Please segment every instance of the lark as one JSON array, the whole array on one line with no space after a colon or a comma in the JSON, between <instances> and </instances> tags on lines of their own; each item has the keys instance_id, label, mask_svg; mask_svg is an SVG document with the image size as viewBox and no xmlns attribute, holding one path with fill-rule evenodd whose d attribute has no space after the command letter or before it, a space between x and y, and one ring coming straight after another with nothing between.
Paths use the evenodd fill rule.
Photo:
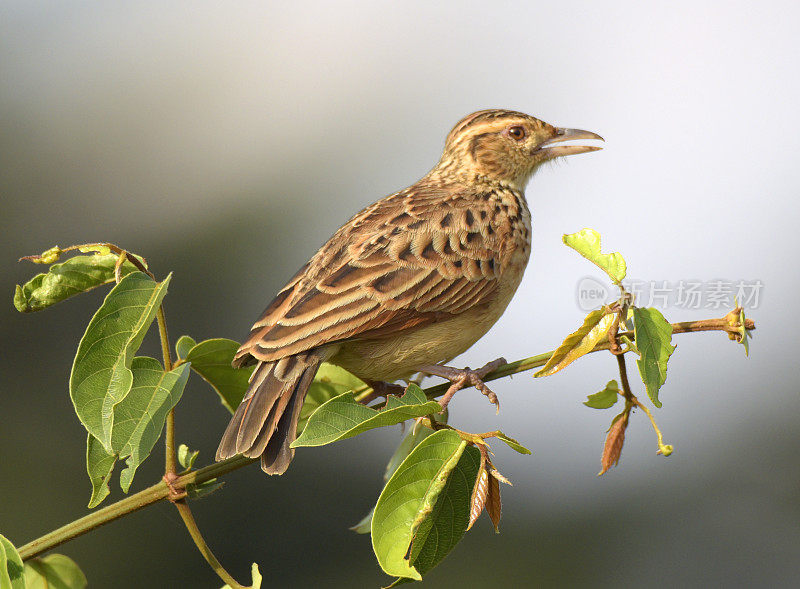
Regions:
<instances>
[{"instance_id":1,"label":"lark","mask_svg":"<svg viewBox=\"0 0 800 589\"><path fill-rule=\"evenodd\" d=\"M267 307L236 354L233 366L255 365L248 390L223 435L216 457L218 461L238 454L261 459L261 468L268 474L283 474L293 458L298 417L307 391L321 362L337 364L381 391L390 390L387 384L420 373L441 376L453 383L440 401L444 408L458 389L473 385L496 402L496 396L481 380L488 372L505 362L501 358L477 370L451 368L445 364L471 347L501 316L519 286L531 252L531 215L523 193L530 178L541 165L556 158L598 150L598 146L557 144L571 140L603 140L599 135L588 131L556 127L524 113L507 110L483 110L464 117L448 134L440 161L420 181L367 207L344 224L296 274Z\"/></svg>"}]
</instances>

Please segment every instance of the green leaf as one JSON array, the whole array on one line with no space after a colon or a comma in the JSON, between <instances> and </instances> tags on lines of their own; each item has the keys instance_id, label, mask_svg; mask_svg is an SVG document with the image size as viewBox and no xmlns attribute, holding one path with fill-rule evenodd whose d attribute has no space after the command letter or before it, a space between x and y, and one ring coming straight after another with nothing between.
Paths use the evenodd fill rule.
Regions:
<instances>
[{"instance_id":1,"label":"green leaf","mask_svg":"<svg viewBox=\"0 0 800 589\"><path fill-rule=\"evenodd\" d=\"M38 274L25 284L15 286L14 305L21 312L32 312L39 311L72 296L111 282L115 280L114 271L118 256L112 254L105 255L76 256L62 263L51 266L47 273ZM124 276L137 270L129 261L124 261L120 272Z\"/></svg>"},{"instance_id":2,"label":"green leaf","mask_svg":"<svg viewBox=\"0 0 800 589\"><path fill-rule=\"evenodd\" d=\"M425 439L435 432L427 427L418 427L415 431L411 431L404 437L387 464L383 477L384 481L388 481L400 465L413 450Z\"/></svg>"},{"instance_id":3,"label":"green leaf","mask_svg":"<svg viewBox=\"0 0 800 589\"><path fill-rule=\"evenodd\" d=\"M186 491L189 498L194 499L198 499L204 497L213 493L220 489L225 485L224 481L219 481L215 478L214 478L199 484L193 483L186 484Z\"/></svg>"},{"instance_id":4,"label":"green leaf","mask_svg":"<svg viewBox=\"0 0 800 589\"><path fill-rule=\"evenodd\" d=\"M533 453L521 444L516 440L508 436L502 432L498 432L495 436L497 439L507 444L511 448L517 452L521 454L525 454L529 455Z\"/></svg>"},{"instance_id":5,"label":"green leaf","mask_svg":"<svg viewBox=\"0 0 800 589\"><path fill-rule=\"evenodd\" d=\"M738 327L738 337L734 336L734 339L743 345L745 351L746 357L749 357L749 344L748 340L752 337L751 333L746 328L746 319L744 309L740 306L737 298L734 299L736 308L739 309L738 320L737 325L733 325L734 327ZM733 334L729 334L730 338Z\"/></svg>"},{"instance_id":6,"label":"green leaf","mask_svg":"<svg viewBox=\"0 0 800 589\"><path fill-rule=\"evenodd\" d=\"M261 575L257 564L254 562L251 568L252 584L249 589L261 589L262 581L263 579ZM232 589L227 584L221 588L224 589Z\"/></svg>"},{"instance_id":7,"label":"green leaf","mask_svg":"<svg viewBox=\"0 0 800 589\"><path fill-rule=\"evenodd\" d=\"M183 360L191 349L197 345L196 341L189 336L183 334L177 341L175 345L177 357Z\"/></svg>"},{"instance_id":8,"label":"green leaf","mask_svg":"<svg viewBox=\"0 0 800 589\"><path fill-rule=\"evenodd\" d=\"M430 515L422 522L413 539L410 558L414 568L423 575L436 566L455 546L462 538L469 524L469 517L472 493L477 477L480 464L480 451L473 447L467 447L447 480Z\"/></svg>"},{"instance_id":9,"label":"green leaf","mask_svg":"<svg viewBox=\"0 0 800 589\"><path fill-rule=\"evenodd\" d=\"M250 377L254 367L234 368L231 363L240 344L232 340L223 338L217 338L204 341L191 347L185 354L184 359L192 364L192 369L200 375L218 394L223 405L229 411L233 413L240 403L248 387ZM182 348L189 342L184 340Z\"/></svg>"},{"instance_id":10,"label":"green leaf","mask_svg":"<svg viewBox=\"0 0 800 589\"><path fill-rule=\"evenodd\" d=\"M107 451L111 453L111 430L114 406L124 399L133 384L133 375L130 368L135 351L139 348L165 294L170 277L161 283L157 283L141 272L134 272L126 277L111 290L90 322L80 343L74 362L70 379L70 393L77 414L88 431L102 442Z\"/></svg>"},{"instance_id":11,"label":"green leaf","mask_svg":"<svg viewBox=\"0 0 800 589\"><path fill-rule=\"evenodd\" d=\"M12 543L0 534L0 589L25 589L25 581L23 563L16 549Z\"/></svg>"},{"instance_id":12,"label":"green leaf","mask_svg":"<svg viewBox=\"0 0 800 589\"><path fill-rule=\"evenodd\" d=\"M411 432L404 437L387 464L384 474L384 483L388 481L400 465L417 445L434 432L430 429L426 427L420 427ZM374 512L374 506L367 515L355 525L349 529L357 533L362 534L370 533L372 516Z\"/></svg>"},{"instance_id":13,"label":"green leaf","mask_svg":"<svg viewBox=\"0 0 800 589\"><path fill-rule=\"evenodd\" d=\"M76 563L67 556L59 554L53 554L40 558L35 558L25 562L25 589L83 589L87 587L87 579Z\"/></svg>"},{"instance_id":14,"label":"green leaf","mask_svg":"<svg viewBox=\"0 0 800 589\"><path fill-rule=\"evenodd\" d=\"M184 364L166 373L157 360L147 357L135 357L132 363L133 384L127 396L114 408L112 418L112 447L110 452L90 433L87 443L87 470L93 489L89 507L96 507L109 493L108 482L117 459L126 459L127 466L120 474L120 486L124 492L128 492L137 468L149 455L162 432L168 412L176 405L182 395L189 373L189 364Z\"/></svg>"},{"instance_id":15,"label":"green leaf","mask_svg":"<svg viewBox=\"0 0 800 589\"><path fill-rule=\"evenodd\" d=\"M637 363L642 380L645 385L648 395L655 406L659 408L663 405L658 398L659 390L666 380L667 362L676 347L671 345L672 329L670 324L656 308L633 308L633 315L636 344L640 354L640 358Z\"/></svg>"},{"instance_id":16,"label":"green leaf","mask_svg":"<svg viewBox=\"0 0 800 589\"><path fill-rule=\"evenodd\" d=\"M748 341L752 336L749 331L745 327L745 323L746 319L743 309L740 313L740 322L741 326L740 335L741 335L740 342L743 346L745 351L746 357L749 357L749 343Z\"/></svg>"},{"instance_id":17,"label":"green leaf","mask_svg":"<svg viewBox=\"0 0 800 589\"><path fill-rule=\"evenodd\" d=\"M323 363L319 368L312 383L309 388L303 405L301 409L297 430L298 434L302 433L310 416L320 406L332 398L345 392L366 388L366 384L348 371L332 364Z\"/></svg>"},{"instance_id":18,"label":"green leaf","mask_svg":"<svg viewBox=\"0 0 800 589\"><path fill-rule=\"evenodd\" d=\"M133 383L133 374L130 367L135 353L138 349L151 323L166 292L170 277L158 284L142 272L134 272L125 277L111 290L90 322L80 343L74 362L70 379L70 394L77 414L87 430L101 442L108 453L112 453L111 436L114 406L122 401L129 392Z\"/></svg>"},{"instance_id":19,"label":"green leaf","mask_svg":"<svg viewBox=\"0 0 800 589\"><path fill-rule=\"evenodd\" d=\"M147 357L135 357L132 363L133 385L128 394L114 409L112 431L112 449L117 452L120 458L127 458L127 468L120 473L120 484L123 491L127 493L136 470L149 455L162 432L168 412L180 401L189 373L189 365L183 364L169 372L165 372L157 360Z\"/></svg>"},{"instance_id":20,"label":"green leaf","mask_svg":"<svg viewBox=\"0 0 800 589\"><path fill-rule=\"evenodd\" d=\"M308 390L303 406L300 410L300 419L297 424L297 430L298 434L304 430L309 417L318 407L336 396L349 391L355 391L361 389L367 390L367 384L356 376L337 366L324 362L320 366L315 377Z\"/></svg>"},{"instance_id":21,"label":"green leaf","mask_svg":"<svg viewBox=\"0 0 800 589\"><path fill-rule=\"evenodd\" d=\"M199 454L199 451L191 451L186 444L180 444L178 450L177 456L179 464L187 470L192 468Z\"/></svg>"},{"instance_id":22,"label":"green leaf","mask_svg":"<svg viewBox=\"0 0 800 589\"><path fill-rule=\"evenodd\" d=\"M600 309L590 312L585 318L583 324L578 330L569 335L555 351L547 362L534 376L538 377L551 375L561 370L580 357L592 351L597 344L606 338L613 325L616 314Z\"/></svg>"},{"instance_id":23,"label":"green leaf","mask_svg":"<svg viewBox=\"0 0 800 589\"><path fill-rule=\"evenodd\" d=\"M92 486L92 494L88 506L90 509L95 507L101 503L110 492L109 483L110 478L117 460L116 453L109 454L104 448L101 442L91 434L87 435L87 470Z\"/></svg>"},{"instance_id":24,"label":"green leaf","mask_svg":"<svg viewBox=\"0 0 800 589\"><path fill-rule=\"evenodd\" d=\"M606 409L611 407L617 402L619 393L618 383L614 380L610 380L603 390L597 393L588 396L587 401L583 403L585 405L591 408L600 409Z\"/></svg>"},{"instance_id":25,"label":"green leaf","mask_svg":"<svg viewBox=\"0 0 800 589\"><path fill-rule=\"evenodd\" d=\"M420 570L411 565L417 561L422 569L429 570L437 557L442 558L462 536L468 522L469 501L480 461L480 454L477 449L467 446L457 433L451 430L440 430L425 438L400 465L382 491L374 511L371 528L373 549L382 568L389 575L421 580ZM456 481L454 485L449 485L450 478Z\"/></svg>"},{"instance_id":26,"label":"green leaf","mask_svg":"<svg viewBox=\"0 0 800 589\"><path fill-rule=\"evenodd\" d=\"M412 383L401 397L388 396L385 407L380 410L370 408L356 401L353 392L344 393L331 399L319 407L311 416L301 435L290 445L294 448L325 445L332 442L353 437L374 428L393 425L411 418L420 417L441 411L441 407L437 401L428 401L422 389Z\"/></svg>"},{"instance_id":27,"label":"green leaf","mask_svg":"<svg viewBox=\"0 0 800 589\"><path fill-rule=\"evenodd\" d=\"M626 263L623 257L619 253L601 254L601 238L599 233L592 229L585 228L580 231L575 233L563 236L562 241L568 246L575 250L581 255L596 265L605 272L615 284L619 284L626 276Z\"/></svg>"},{"instance_id":28,"label":"green leaf","mask_svg":"<svg viewBox=\"0 0 800 589\"><path fill-rule=\"evenodd\" d=\"M348 529L358 534L369 534L371 531L371 526L375 508L373 507L366 516L363 517L358 523Z\"/></svg>"}]
</instances>

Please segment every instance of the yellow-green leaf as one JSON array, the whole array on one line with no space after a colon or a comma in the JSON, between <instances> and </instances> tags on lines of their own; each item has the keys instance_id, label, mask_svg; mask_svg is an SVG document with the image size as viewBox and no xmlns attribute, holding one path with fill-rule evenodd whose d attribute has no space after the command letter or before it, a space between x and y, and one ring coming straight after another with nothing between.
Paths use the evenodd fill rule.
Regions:
<instances>
[{"instance_id":1,"label":"yellow-green leaf","mask_svg":"<svg viewBox=\"0 0 800 589\"><path fill-rule=\"evenodd\" d=\"M564 235L562 239L565 244L575 250L584 257L596 265L608 275L615 284L619 284L626 276L626 263L623 257L617 252L606 254L601 253L601 238L599 233L593 229L585 228L573 234Z\"/></svg>"},{"instance_id":2,"label":"yellow-green leaf","mask_svg":"<svg viewBox=\"0 0 800 589\"><path fill-rule=\"evenodd\" d=\"M177 455L179 464L186 469L191 469L199 454L199 450L191 451L188 446L184 444L180 444L179 446Z\"/></svg>"},{"instance_id":3,"label":"yellow-green leaf","mask_svg":"<svg viewBox=\"0 0 800 589\"><path fill-rule=\"evenodd\" d=\"M495 437L506 444L511 448L517 452L521 454L525 454L530 455L531 451L518 442L517 440L508 436L502 432L497 432Z\"/></svg>"},{"instance_id":4,"label":"yellow-green leaf","mask_svg":"<svg viewBox=\"0 0 800 589\"><path fill-rule=\"evenodd\" d=\"M534 376L538 377L551 375L561 370L583 355L592 351L597 344L607 338L608 334L614 323L615 314L607 312L604 308L590 312L586 317L582 326L576 331L567 337L547 362Z\"/></svg>"},{"instance_id":5,"label":"yellow-green leaf","mask_svg":"<svg viewBox=\"0 0 800 589\"><path fill-rule=\"evenodd\" d=\"M106 255L76 256L62 263L51 266L46 273L39 273L25 284L16 286L14 304L19 312L32 312L39 311L79 293L85 292L101 285L115 281L115 268L118 258L113 254ZM121 265L121 275L125 276L137 270L134 265L127 261Z\"/></svg>"},{"instance_id":6,"label":"yellow-green leaf","mask_svg":"<svg viewBox=\"0 0 800 589\"><path fill-rule=\"evenodd\" d=\"M591 408L600 409L604 409L612 407L617 402L619 393L618 383L614 380L610 380L603 390L588 396L587 401L583 403L585 405Z\"/></svg>"}]
</instances>

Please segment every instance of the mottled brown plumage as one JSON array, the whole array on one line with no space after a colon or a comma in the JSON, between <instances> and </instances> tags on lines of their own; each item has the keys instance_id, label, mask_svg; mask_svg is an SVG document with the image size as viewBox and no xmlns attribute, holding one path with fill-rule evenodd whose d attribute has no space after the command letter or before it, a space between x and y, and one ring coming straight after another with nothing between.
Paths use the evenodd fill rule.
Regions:
<instances>
[{"instance_id":1,"label":"mottled brown plumage","mask_svg":"<svg viewBox=\"0 0 800 589\"><path fill-rule=\"evenodd\" d=\"M288 446L295 437L297 420L305 393L320 363L327 361L339 365L368 382L390 382L413 374L449 360L464 352L496 322L517 290L530 254L531 238L530 214L523 193L528 180L540 164L560 156L600 149L596 147L570 145L550 147L552 143L575 139L601 139L592 132L558 128L519 112L487 109L465 117L449 133L440 162L420 181L367 207L338 230L273 300L256 323L234 359L235 366L258 363L247 393L223 436L217 454L218 461L240 453L262 459L262 469L271 474L284 473L294 453ZM474 374L462 384L480 382Z\"/></svg>"}]
</instances>

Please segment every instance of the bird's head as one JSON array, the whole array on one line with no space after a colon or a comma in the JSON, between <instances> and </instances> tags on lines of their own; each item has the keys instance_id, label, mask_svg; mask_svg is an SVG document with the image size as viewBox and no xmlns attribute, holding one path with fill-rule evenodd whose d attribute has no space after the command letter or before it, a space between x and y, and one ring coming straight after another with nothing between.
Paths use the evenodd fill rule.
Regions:
<instances>
[{"instance_id":1,"label":"bird's head","mask_svg":"<svg viewBox=\"0 0 800 589\"><path fill-rule=\"evenodd\" d=\"M445 175L462 177L471 182L501 183L523 191L529 179L541 164L559 157L599 150L598 146L576 145L554 145L561 142L582 139L603 140L600 136L592 132L576 129L555 127L545 122L520 112L493 109L479 111L467 116L457 123L447 137L443 155L434 171Z\"/></svg>"}]
</instances>

